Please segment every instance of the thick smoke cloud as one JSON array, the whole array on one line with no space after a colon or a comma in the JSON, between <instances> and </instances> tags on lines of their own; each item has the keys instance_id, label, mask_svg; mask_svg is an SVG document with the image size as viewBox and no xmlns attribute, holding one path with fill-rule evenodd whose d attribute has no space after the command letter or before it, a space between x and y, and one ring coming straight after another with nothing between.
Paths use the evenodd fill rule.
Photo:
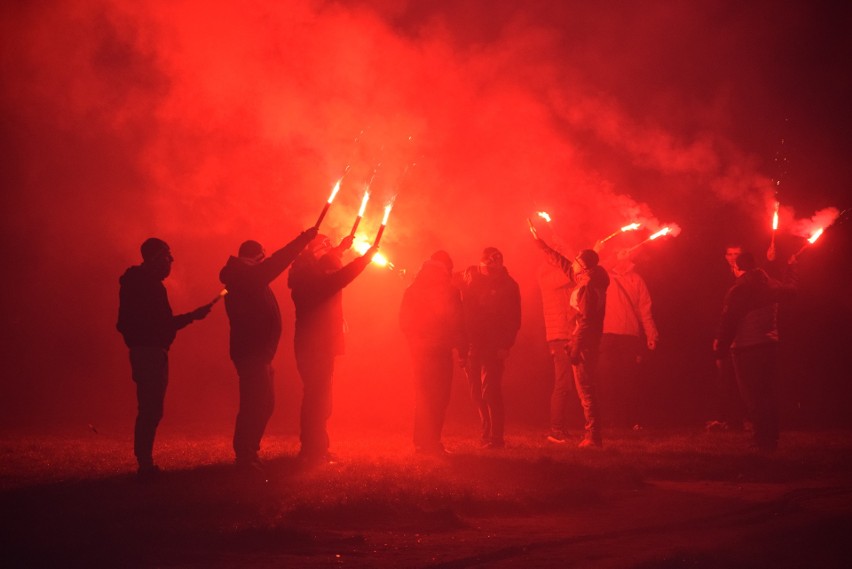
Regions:
<instances>
[{"instance_id":1,"label":"thick smoke cloud","mask_svg":"<svg viewBox=\"0 0 852 569\"><path fill-rule=\"evenodd\" d=\"M377 230L384 203L397 196L381 249L397 270L374 268L346 291L351 330L348 354L340 363L337 414L357 420L365 401L381 400L372 417L405 420L409 395L407 361L396 327L396 309L403 289L424 258L439 247L451 251L458 269L475 262L483 246L499 246L524 293L525 324L513 359L514 389L532 395L518 404L533 419L548 388L535 275L540 258L531 244L525 218L546 209L555 220L541 231L569 254L631 221L643 222L643 230L613 240L613 246L632 246L666 224L677 224L683 233L642 247L646 278L655 286L663 335L676 336L685 322L698 323L685 359L672 373L707 374L706 349L724 282L720 251L730 239L765 248L774 201L782 201L779 247L789 255L817 225L831 223L845 206L849 181L849 11L795 2L651 2L598 5L581 2L196 2L10 2L2 8L3 248L9 270L3 286L4 348L3 412L14 422L26 417L102 421L125 419L133 410L125 351L114 328L119 274L138 261L138 245L151 234L169 241L177 259L167 284L175 311L187 311L218 293L217 271L245 238L258 239L271 251L314 222L333 185L346 172L322 231L339 238L348 232L368 180L372 178L370 206L360 228L368 238ZM219 306L209 319L182 332L174 347L168 415L229 418L235 406L235 377L227 358L227 322ZM299 389L286 333L278 357L280 402L276 420L290 426ZM285 331L293 327L284 277L274 286L285 313Z\"/></svg>"}]
</instances>

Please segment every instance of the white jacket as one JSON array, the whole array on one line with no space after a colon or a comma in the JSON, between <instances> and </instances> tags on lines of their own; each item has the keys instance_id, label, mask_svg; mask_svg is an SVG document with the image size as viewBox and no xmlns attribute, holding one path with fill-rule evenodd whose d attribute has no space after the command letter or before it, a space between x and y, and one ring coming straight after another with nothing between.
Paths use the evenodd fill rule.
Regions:
<instances>
[{"instance_id":1,"label":"white jacket","mask_svg":"<svg viewBox=\"0 0 852 569\"><path fill-rule=\"evenodd\" d=\"M611 283L607 290L607 299L603 333L638 336L643 330L648 342L656 342L658 338L658 332L652 314L652 301L646 284L643 278L633 270L632 264L625 268L619 267L610 270Z\"/></svg>"}]
</instances>

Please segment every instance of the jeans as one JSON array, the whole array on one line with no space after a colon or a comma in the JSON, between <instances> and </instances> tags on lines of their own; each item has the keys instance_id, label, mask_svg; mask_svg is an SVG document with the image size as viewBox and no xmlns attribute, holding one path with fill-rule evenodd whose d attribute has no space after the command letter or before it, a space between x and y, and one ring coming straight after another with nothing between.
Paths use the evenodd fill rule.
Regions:
<instances>
[{"instance_id":1,"label":"jeans","mask_svg":"<svg viewBox=\"0 0 852 569\"><path fill-rule=\"evenodd\" d=\"M472 349L469 355L467 373L471 398L479 413L481 422L482 438L483 442L504 443L504 408L502 392L502 381L505 364L504 359L499 356L496 349Z\"/></svg>"},{"instance_id":2,"label":"jeans","mask_svg":"<svg viewBox=\"0 0 852 569\"><path fill-rule=\"evenodd\" d=\"M567 430L567 412L575 393L574 378L573 370L569 359L570 341L561 339L548 341L554 367L554 382L550 404L550 427L553 434L564 434Z\"/></svg>"},{"instance_id":3,"label":"jeans","mask_svg":"<svg viewBox=\"0 0 852 569\"><path fill-rule=\"evenodd\" d=\"M133 380L136 384L138 408L134 432L134 453L140 467L153 466L152 454L156 430L164 412L164 401L168 380L168 354L166 349L155 347L130 347L129 354Z\"/></svg>"},{"instance_id":4,"label":"jeans","mask_svg":"<svg viewBox=\"0 0 852 569\"><path fill-rule=\"evenodd\" d=\"M438 347L436 348L418 348L411 351L415 385L414 445L417 450L442 450L441 435L447 408L450 400L453 371L452 351L448 349Z\"/></svg>"},{"instance_id":5,"label":"jeans","mask_svg":"<svg viewBox=\"0 0 852 569\"><path fill-rule=\"evenodd\" d=\"M740 392L753 423L755 444L762 450L775 450L779 436L779 405L777 391L777 357L778 347L776 341L755 346L731 350Z\"/></svg>"},{"instance_id":6,"label":"jeans","mask_svg":"<svg viewBox=\"0 0 852 569\"><path fill-rule=\"evenodd\" d=\"M233 446L237 460L252 460L257 458L257 454L260 449L260 442L274 410L274 371L270 363L265 358L249 359L234 361L239 379L239 409L236 421L233 440Z\"/></svg>"},{"instance_id":7,"label":"jeans","mask_svg":"<svg viewBox=\"0 0 852 569\"><path fill-rule=\"evenodd\" d=\"M303 383L303 396L300 421L300 432L301 452L302 456L317 457L327 454L330 443L326 425L332 413L332 387L335 356L331 353L309 354L296 353L297 366Z\"/></svg>"}]
</instances>

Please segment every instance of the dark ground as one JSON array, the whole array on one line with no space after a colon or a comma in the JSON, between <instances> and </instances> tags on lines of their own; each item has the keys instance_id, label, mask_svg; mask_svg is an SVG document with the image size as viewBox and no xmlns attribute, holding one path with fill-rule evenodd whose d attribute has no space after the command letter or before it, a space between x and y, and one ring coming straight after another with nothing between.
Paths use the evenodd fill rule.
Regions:
<instances>
[{"instance_id":1,"label":"dark ground","mask_svg":"<svg viewBox=\"0 0 852 569\"><path fill-rule=\"evenodd\" d=\"M646 430L614 433L601 451L581 451L573 446L555 447L530 430L509 438L505 451L479 451L469 438L450 433L446 440L456 453L446 461L411 454L406 434L363 434L334 438L339 463L308 468L295 460L295 437L270 437L265 447L269 480L237 474L230 463L229 440L221 435L165 432L158 442L158 461L166 470L160 479L143 485L134 478L129 434L106 435L82 431L61 436L5 433L0 439L3 566L13 567L581 567L847 567L852 553L852 431L785 432L779 452L766 456L749 452L747 434Z\"/></svg>"}]
</instances>

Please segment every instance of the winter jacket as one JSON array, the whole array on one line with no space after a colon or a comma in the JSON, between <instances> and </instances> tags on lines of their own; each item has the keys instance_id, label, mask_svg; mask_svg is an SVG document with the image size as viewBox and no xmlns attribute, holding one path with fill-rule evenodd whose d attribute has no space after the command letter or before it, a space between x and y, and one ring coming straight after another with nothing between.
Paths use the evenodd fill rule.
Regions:
<instances>
[{"instance_id":1,"label":"winter jacket","mask_svg":"<svg viewBox=\"0 0 852 569\"><path fill-rule=\"evenodd\" d=\"M230 324L230 357L235 361L251 358L259 358L270 362L276 353L282 330L280 310L277 300L269 285L276 278L287 268L310 241L312 237L308 232L304 232L291 242L259 262L241 257L231 256L220 272L220 280L228 291L224 301Z\"/></svg>"},{"instance_id":2,"label":"winter jacket","mask_svg":"<svg viewBox=\"0 0 852 569\"><path fill-rule=\"evenodd\" d=\"M399 315L400 328L414 350L442 349L447 350L455 348L462 354L466 353L463 310L460 292L451 282L451 276L444 265L436 261L426 260L412 284L404 292Z\"/></svg>"},{"instance_id":3,"label":"winter jacket","mask_svg":"<svg viewBox=\"0 0 852 569\"><path fill-rule=\"evenodd\" d=\"M598 343L603 333L603 323L605 318L607 289L610 282L607 272L599 265L587 271L584 275L575 277L578 284L572 293L571 304L577 311L577 324L572 339L572 360L575 360L581 351L595 347Z\"/></svg>"},{"instance_id":4,"label":"winter jacket","mask_svg":"<svg viewBox=\"0 0 852 569\"><path fill-rule=\"evenodd\" d=\"M549 260L539 268L538 280L541 291L545 331L547 341L560 340L567 340L571 338L576 324L576 312L570 305L571 293L575 284L560 267Z\"/></svg>"},{"instance_id":5,"label":"winter jacket","mask_svg":"<svg viewBox=\"0 0 852 569\"><path fill-rule=\"evenodd\" d=\"M482 349L509 349L514 343L521 324L521 308L519 286L503 266L489 275L481 274L478 266L472 266L465 271L465 284L463 290L463 304L467 337L471 346Z\"/></svg>"},{"instance_id":6,"label":"winter jacket","mask_svg":"<svg viewBox=\"0 0 852 569\"><path fill-rule=\"evenodd\" d=\"M716 341L718 356L723 356L731 349L735 350L775 342L779 340L777 318L778 302L789 299L796 293L796 276L791 265L787 280L783 283L771 278L763 269L755 268L740 275L728 291L725 298Z\"/></svg>"},{"instance_id":7,"label":"winter jacket","mask_svg":"<svg viewBox=\"0 0 852 569\"><path fill-rule=\"evenodd\" d=\"M604 320L603 333L636 336L643 331L648 341L656 342L658 338L658 332L652 314L652 301L646 284L643 278L633 270L632 265L625 269L618 267L610 270L609 274L611 282L607 290L606 310Z\"/></svg>"},{"instance_id":8,"label":"winter jacket","mask_svg":"<svg viewBox=\"0 0 852 569\"><path fill-rule=\"evenodd\" d=\"M340 257L341 252L336 249L316 261L309 253L305 253L297 259L289 273L288 282L295 308L296 316L294 343L297 357L313 354L326 354L339 355L344 353L344 330L345 324L343 315L342 290L360 274L370 263L371 258L369 254L356 258L343 267Z\"/></svg>"},{"instance_id":9,"label":"winter jacket","mask_svg":"<svg viewBox=\"0 0 852 569\"><path fill-rule=\"evenodd\" d=\"M143 265L129 267L120 278L119 309L117 329L123 336L125 343L128 347L156 347L168 350L175 338L177 331L194 321L191 313L174 316L169 302L166 289L161 279Z\"/></svg>"}]
</instances>

